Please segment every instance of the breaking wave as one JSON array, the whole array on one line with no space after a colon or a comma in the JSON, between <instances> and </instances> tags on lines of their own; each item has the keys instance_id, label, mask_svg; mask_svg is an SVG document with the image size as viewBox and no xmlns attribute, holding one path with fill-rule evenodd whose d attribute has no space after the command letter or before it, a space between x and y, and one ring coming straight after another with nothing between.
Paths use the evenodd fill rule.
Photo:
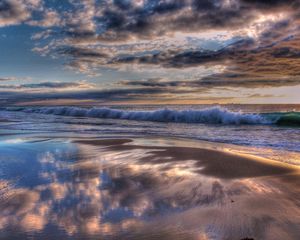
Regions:
<instances>
[{"instance_id":1,"label":"breaking wave","mask_svg":"<svg viewBox=\"0 0 300 240\"><path fill-rule=\"evenodd\" d=\"M266 117L272 120L276 125L287 126L300 126L300 113L298 112L289 112L285 113L280 113L266 114Z\"/></svg>"},{"instance_id":2,"label":"breaking wave","mask_svg":"<svg viewBox=\"0 0 300 240\"><path fill-rule=\"evenodd\" d=\"M200 110L175 110L166 108L152 111L132 111L108 108L106 107L99 108L61 107L16 107L3 108L0 110L13 111L20 111L28 113L50 114L57 115L79 117L86 117L108 119L122 119L140 121L168 122L189 123L217 124L232 125L240 125L244 124L253 125L257 125L261 124L268 125L274 124L284 126L300 126L300 112L258 113L252 113L232 112L225 108L217 106Z\"/></svg>"},{"instance_id":3,"label":"breaking wave","mask_svg":"<svg viewBox=\"0 0 300 240\"><path fill-rule=\"evenodd\" d=\"M141 121L169 122L188 123L220 124L230 125L251 124L272 124L274 120L274 115L270 118L261 114L249 114L238 112L233 112L221 107L213 107L201 110L182 110L162 109L151 111L131 111L114 109L105 107L101 108L90 108L68 107L36 107L34 108L10 108L5 110L16 111L20 111L29 113L49 114L78 117L87 117L109 119L121 119Z\"/></svg>"}]
</instances>

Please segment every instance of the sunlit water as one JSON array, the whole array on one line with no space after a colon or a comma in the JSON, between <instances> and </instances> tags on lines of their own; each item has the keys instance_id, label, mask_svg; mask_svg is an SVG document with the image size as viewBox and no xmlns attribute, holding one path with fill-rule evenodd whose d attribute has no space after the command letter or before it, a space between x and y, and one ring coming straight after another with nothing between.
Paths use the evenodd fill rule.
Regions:
<instances>
[{"instance_id":1,"label":"sunlit water","mask_svg":"<svg viewBox=\"0 0 300 240\"><path fill-rule=\"evenodd\" d=\"M0 219L0 239L7 239L242 239L248 237L263 239L298 239L299 235L299 190L294 186L293 174L286 179L258 179L256 170L244 179L235 174L233 165L231 175L208 173L200 174L192 160L170 162L170 157L158 155L163 149L156 151L156 146L173 146L176 141L158 140L150 141L147 148L141 147L126 148L126 144L96 146L82 142L77 143L63 140L29 139L25 140L20 139L2 140L0 144L0 184L1 188ZM136 147L149 141L137 140Z\"/></svg>"},{"instance_id":2,"label":"sunlit water","mask_svg":"<svg viewBox=\"0 0 300 240\"><path fill-rule=\"evenodd\" d=\"M299 165L300 141L300 126L282 126L266 124L253 124L249 125L245 124L212 124L190 123L159 122L147 121L138 121L122 119L106 119L87 117L78 117L42 114L30 113L18 111L10 111L0 110L0 134L33 134L43 136L63 136L66 134L74 136L109 137L115 136L132 137L158 136L173 137L178 137L230 144L234 146L238 146L237 150L297 165ZM252 113L256 114L260 113L300 111L300 105L230 105L225 108L235 112ZM113 108L128 111L151 111L163 108L159 106L120 106ZM169 109L179 110L192 109L196 110L205 108L208 106L200 106L169 106Z\"/></svg>"},{"instance_id":3,"label":"sunlit water","mask_svg":"<svg viewBox=\"0 0 300 240\"><path fill-rule=\"evenodd\" d=\"M250 162L226 161L219 153L211 162L225 160L215 167L198 148L234 153L242 153L271 158L277 161L299 165L299 129L294 127L256 126L223 126L199 124L142 122L138 121L84 118L1 111L0 119L0 239L185 239L242 240L240 239L293 240L300 239L300 206L299 173L297 168L284 168L267 166ZM101 138L112 139L122 139L101 142ZM128 138L135 139L132 143Z\"/></svg>"}]
</instances>

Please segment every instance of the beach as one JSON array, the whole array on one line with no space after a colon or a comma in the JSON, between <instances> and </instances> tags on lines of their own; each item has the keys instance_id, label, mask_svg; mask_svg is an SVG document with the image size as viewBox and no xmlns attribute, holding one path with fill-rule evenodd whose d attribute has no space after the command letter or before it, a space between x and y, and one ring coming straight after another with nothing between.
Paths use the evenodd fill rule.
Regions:
<instances>
[{"instance_id":1,"label":"beach","mask_svg":"<svg viewBox=\"0 0 300 240\"><path fill-rule=\"evenodd\" d=\"M271 239L298 239L300 235L299 229L300 219L300 189L299 185L300 175L299 167L259 157L233 153L219 144L176 138L150 137L143 138L139 137L131 138L59 137L47 138L39 136L25 136L12 135L4 137L0 143L1 184L0 225L0 239L163 239Z\"/></svg>"},{"instance_id":2,"label":"beach","mask_svg":"<svg viewBox=\"0 0 300 240\"><path fill-rule=\"evenodd\" d=\"M0 0L0 240L300 240L300 13L300 0L278 1L246 0Z\"/></svg>"}]
</instances>

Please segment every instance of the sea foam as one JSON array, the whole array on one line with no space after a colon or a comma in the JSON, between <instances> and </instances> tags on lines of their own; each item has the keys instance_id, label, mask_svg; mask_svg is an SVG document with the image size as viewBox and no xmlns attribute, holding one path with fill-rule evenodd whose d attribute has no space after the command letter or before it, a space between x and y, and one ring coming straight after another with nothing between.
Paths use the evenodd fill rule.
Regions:
<instances>
[{"instance_id":1,"label":"sea foam","mask_svg":"<svg viewBox=\"0 0 300 240\"><path fill-rule=\"evenodd\" d=\"M263 116L259 114L248 114L240 112L233 112L221 107L213 107L200 110L188 109L190 110L174 110L166 108L152 111L131 111L108 108L107 107L99 108L61 107L39 107L35 108L29 108L17 109L24 112L31 113L49 114L78 117L86 117L110 119L121 119L141 121L169 122L188 123L222 124L228 125L251 124L270 124L271 122Z\"/></svg>"}]
</instances>

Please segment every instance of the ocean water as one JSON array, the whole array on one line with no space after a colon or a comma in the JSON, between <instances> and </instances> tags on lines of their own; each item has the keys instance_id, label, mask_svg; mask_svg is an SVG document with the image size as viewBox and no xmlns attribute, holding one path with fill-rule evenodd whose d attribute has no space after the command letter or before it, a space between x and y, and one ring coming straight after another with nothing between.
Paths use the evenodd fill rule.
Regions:
<instances>
[{"instance_id":1,"label":"ocean water","mask_svg":"<svg viewBox=\"0 0 300 240\"><path fill-rule=\"evenodd\" d=\"M212 240L235 239L300 240L300 198L299 183L300 147L299 106L252 105L212 106L194 106L112 106L104 108L83 107L3 107L0 111L0 239L29 240L83 239L170 240ZM269 158L284 164L262 159L243 158L235 152Z\"/></svg>"},{"instance_id":2,"label":"ocean water","mask_svg":"<svg viewBox=\"0 0 300 240\"><path fill-rule=\"evenodd\" d=\"M66 106L36 107L11 107L1 108L0 113L1 124L0 131L10 133L15 132L25 134L55 135L62 136L66 133L78 136L109 137L115 136L132 137L162 136L167 137L177 137L229 144L237 146L237 150L293 164L300 165L298 155L300 151L300 105L227 105L223 106L195 105L146 106L141 105L137 106L81 107Z\"/></svg>"}]
</instances>

